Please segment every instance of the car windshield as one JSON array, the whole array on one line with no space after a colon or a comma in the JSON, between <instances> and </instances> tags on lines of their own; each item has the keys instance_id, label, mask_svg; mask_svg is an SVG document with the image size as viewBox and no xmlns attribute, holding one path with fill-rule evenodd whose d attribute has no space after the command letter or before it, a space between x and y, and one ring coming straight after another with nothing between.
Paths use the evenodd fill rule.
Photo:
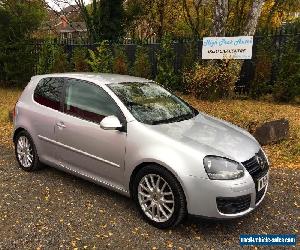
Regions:
<instances>
[{"instance_id":1,"label":"car windshield","mask_svg":"<svg viewBox=\"0 0 300 250\"><path fill-rule=\"evenodd\" d=\"M184 120L190 119L198 114L198 111L197 111L182 100L169 92L160 86L154 83L150 82L131 82L129 83L113 83L108 85L112 91L116 94L137 120L143 123L154 125L159 124L165 123L178 122Z\"/></svg>"}]
</instances>

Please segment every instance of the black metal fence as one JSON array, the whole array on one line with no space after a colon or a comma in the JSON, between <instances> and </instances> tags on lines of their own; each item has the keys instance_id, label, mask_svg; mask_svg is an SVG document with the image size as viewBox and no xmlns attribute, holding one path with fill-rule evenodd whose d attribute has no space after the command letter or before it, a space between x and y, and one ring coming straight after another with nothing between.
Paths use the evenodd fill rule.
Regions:
<instances>
[{"instance_id":1,"label":"black metal fence","mask_svg":"<svg viewBox=\"0 0 300 250\"><path fill-rule=\"evenodd\" d=\"M267 39L271 40L272 45L272 50L275 51L275 57L280 57L282 52L282 48L289 38L293 39L298 52L300 52L300 33L296 30L287 30L282 29L269 32L258 33L254 38L253 53L252 59L244 60L241 73L240 78L236 85L237 92L242 93L247 93L250 85L254 78L257 61L257 49L261 43ZM160 49L160 43L158 43L153 40L139 41L125 40L121 43L117 43L117 45L124 49L128 59L129 67L134 63L137 46L145 46L148 50L152 71L152 77L155 78L157 74L157 55ZM173 46L175 57L174 64L174 68L177 73L182 72L183 62L184 58L192 41L185 39L178 39L173 41ZM86 40L73 40L67 39L65 40L53 40L49 42L63 46L65 51L70 59L75 48L80 47L85 47L94 51L98 45ZM202 39L193 42L194 44L193 56L201 63L202 51ZM271 82L275 81L278 69L276 70L276 65L273 65L269 81ZM37 41L34 43L36 55L38 56L40 50L44 43L43 41ZM276 64L277 60L276 59L272 62ZM111 46L115 46L112 43Z\"/></svg>"}]
</instances>

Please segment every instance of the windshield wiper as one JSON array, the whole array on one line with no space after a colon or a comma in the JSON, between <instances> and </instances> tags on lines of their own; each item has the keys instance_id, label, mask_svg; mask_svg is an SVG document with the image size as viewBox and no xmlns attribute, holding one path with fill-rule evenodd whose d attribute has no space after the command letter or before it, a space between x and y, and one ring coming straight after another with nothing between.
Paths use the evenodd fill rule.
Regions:
<instances>
[{"instance_id":1,"label":"windshield wiper","mask_svg":"<svg viewBox=\"0 0 300 250\"><path fill-rule=\"evenodd\" d=\"M154 125L166 123L179 122L184 120L188 120L194 117L195 115L193 113L189 113L189 114L182 115L175 117L170 118L156 121L154 121L150 124Z\"/></svg>"}]
</instances>

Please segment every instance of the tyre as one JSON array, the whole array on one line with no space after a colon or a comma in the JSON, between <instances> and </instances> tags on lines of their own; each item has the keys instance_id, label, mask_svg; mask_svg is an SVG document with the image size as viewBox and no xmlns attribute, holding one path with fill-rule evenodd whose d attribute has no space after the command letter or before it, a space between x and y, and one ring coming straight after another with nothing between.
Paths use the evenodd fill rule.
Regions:
<instances>
[{"instance_id":1,"label":"tyre","mask_svg":"<svg viewBox=\"0 0 300 250\"><path fill-rule=\"evenodd\" d=\"M184 219L187 213L186 202L185 195L179 182L172 173L160 166L154 165L149 165L142 168L135 177L133 184L133 197L138 207L140 212L146 221L158 228L162 229L176 226Z\"/></svg>"},{"instance_id":2,"label":"tyre","mask_svg":"<svg viewBox=\"0 0 300 250\"><path fill-rule=\"evenodd\" d=\"M15 146L15 155L20 167L24 170L29 172L37 170L41 168L41 164L40 164L36 149L36 148L32 139L28 132L24 131L20 131L17 135L14 142Z\"/></svg>"}]
</instances>

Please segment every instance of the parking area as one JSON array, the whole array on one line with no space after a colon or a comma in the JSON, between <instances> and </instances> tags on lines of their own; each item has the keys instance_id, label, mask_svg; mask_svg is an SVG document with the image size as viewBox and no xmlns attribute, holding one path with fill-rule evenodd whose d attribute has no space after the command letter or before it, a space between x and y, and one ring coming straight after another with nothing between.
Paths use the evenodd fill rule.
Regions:
<instances>
[{"instance_id":1,"label":"parking area","mask_svg":"<svg viewBox=\"0 0 300 250\"><path fill-rule=\"evenodd\" d=\"M243 218L227 221L212 221L190 217L179 227L169 230L159 230L149 225L142 220L133 202L129 199L99 186L49 167L34 173L27 173L19 169L14 158L13 150L0 145L0 236L0 249L98 249L103 248L122 249L126 248L143 249L161 249L165 248L182 249L239 249L239 234L280 233L298 234L300 217L299 210L300 193L299 188L300 172L289 168L281 169L271 166L270 185L266 198L257 210Z\"/></svg>"}]
</instances>

